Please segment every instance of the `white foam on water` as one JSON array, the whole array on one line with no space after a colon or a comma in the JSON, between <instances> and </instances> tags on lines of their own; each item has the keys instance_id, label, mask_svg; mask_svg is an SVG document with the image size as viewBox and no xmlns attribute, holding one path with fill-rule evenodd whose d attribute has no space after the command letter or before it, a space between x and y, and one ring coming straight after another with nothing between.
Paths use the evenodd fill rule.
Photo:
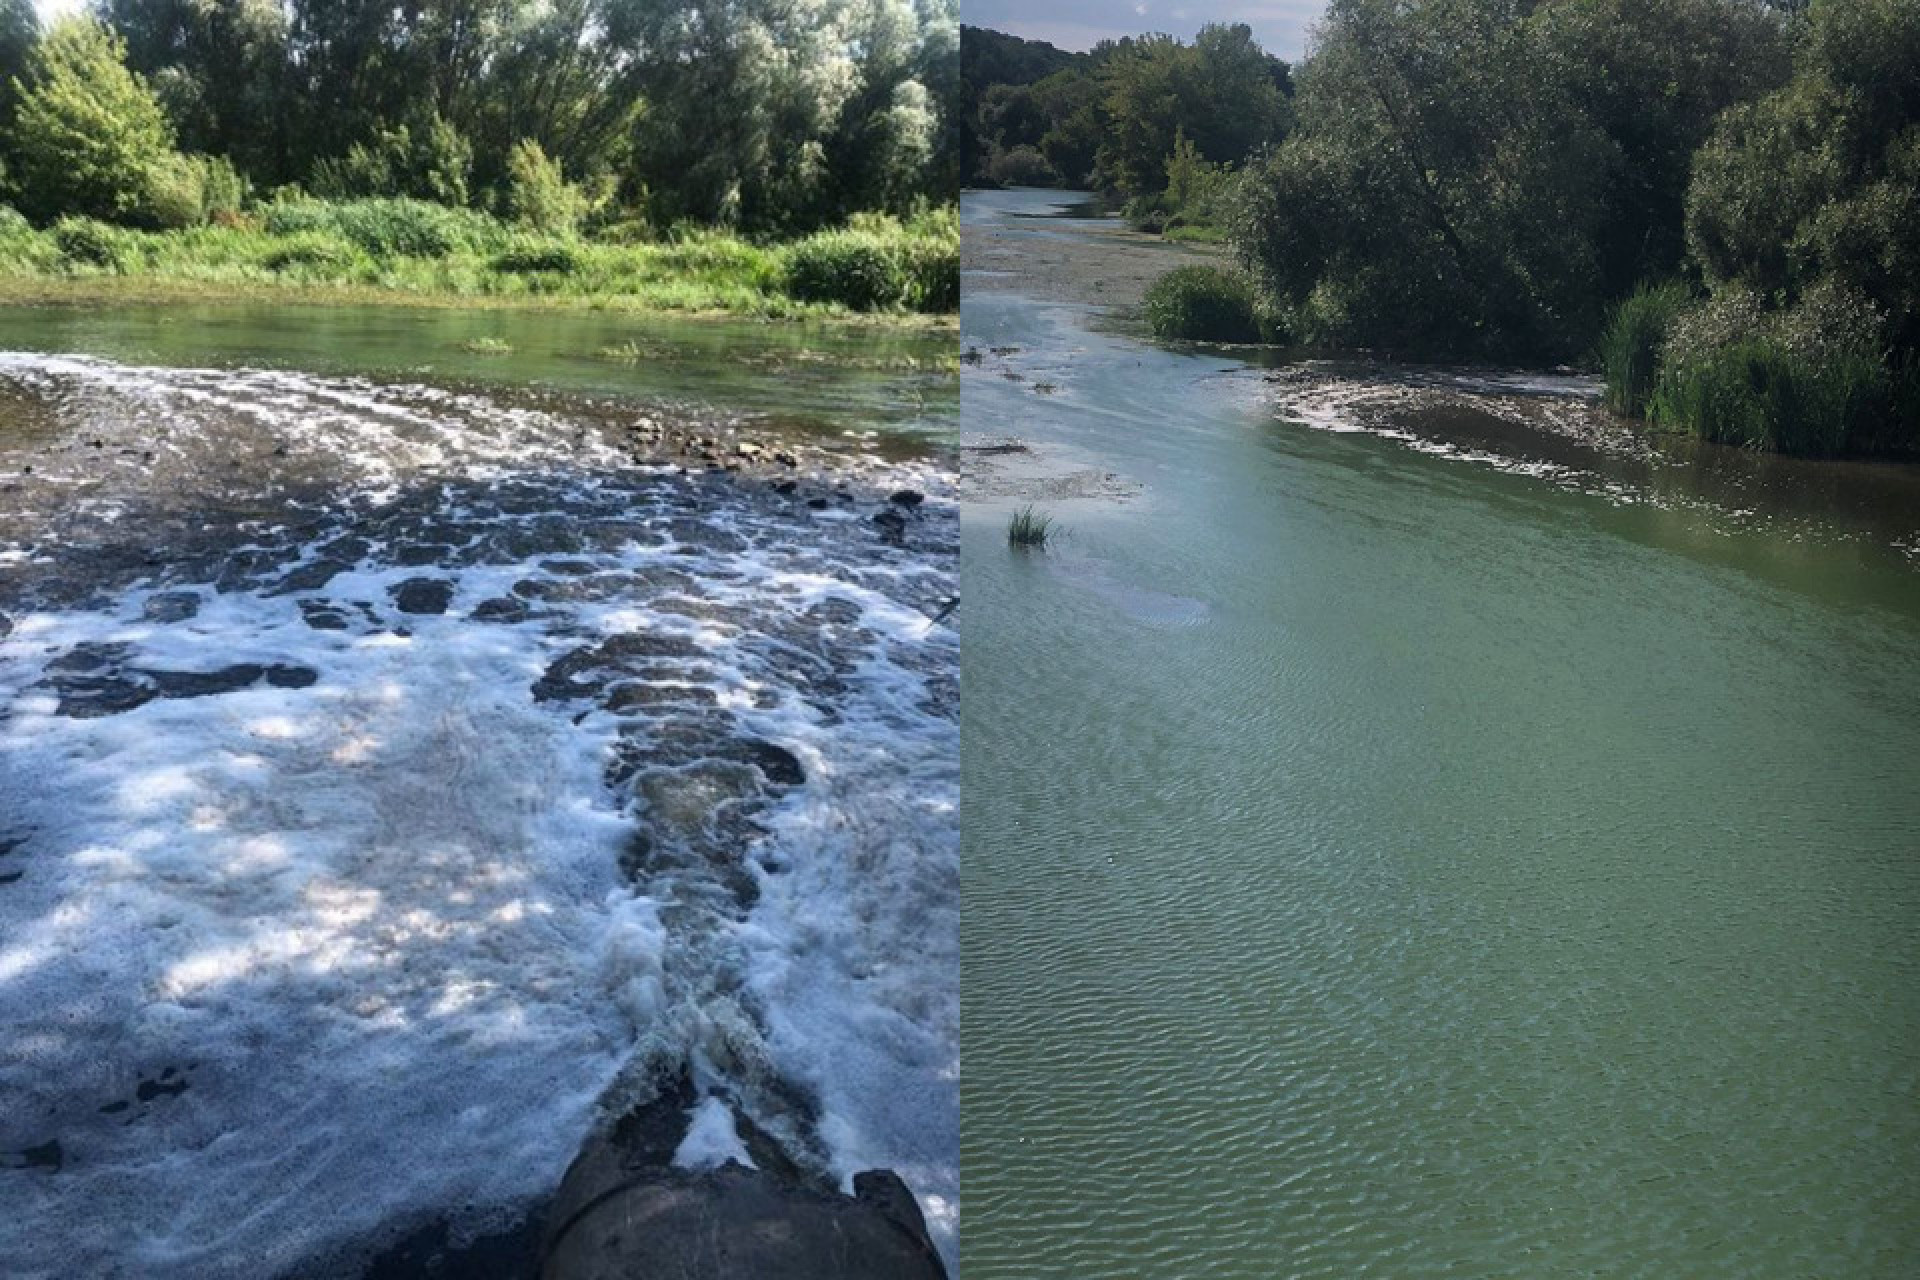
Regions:
<instances>
[{"instance_id":1,"label":"white foam on water","mask_svg":"<svg viewBox=\"0 0 1920 1280\"><path fill-rule=\"evenodd\" d=\"M737 964L764 1010L764 1055L819 1099L819 1136L838 1175L889 1166L915 1187L951 1264L957 1211L957 724L930 691L957 674L957 638L896 598L951 588L951 563L808 556L781 546L695 553L665 537L581 553L604 572L672 570L699 578L704 601L745 610L748 622L703 620L618 595L535 605L561 622L477 623L466 615L540 570L541 559L399 567L373 553L314 592L197 588L199 611L180 622L147 620L160 584L138 584L102 608L16 612L0 647L0 842L25 837L0 868L25 870L0 896L0 1275L269 1278L444 1216L460 1240L506 1224L554 1186L639 1046L678 1040L709 1078L725 1079L701 1041L706 1010L688 1006L669 975L692 964ZM740 731L791 750L807 774L764 818L758 904L697 949L618 868L636 819L632 798L605 786L618 717L529 692L554 659L598 638L639 632L687 636L700 652L684 679L707 687ZM166 413L176 448L217 451L223 442L194 439L196 414L260 421L273 438L340 453L357 502L390 490L410 473L525 476L551 458L579 471L576 494L621 462L556 417L488 407L483 398L295 375L128 369L99 361L0 355L0 378L96 398L93 415ZM54 668L77 652L111 652L125 669L208 673L240 663L311 669L312 684L167 698L92 719L64 714ZM830 709L800 694L754 644L756 629L829 600L854 609L867 638ZM713 1098L697 1106L683 1152L688 1163L745 1154ZM389 603L402 582L425 574L454 584L445 616L398 615ZM315 631L300 606L311 597L375 607L384 625ZM658 511L728 531L771 518L721 506ZM26 1167L26 1152L58 1140L60 1168ZM277 570L317 557L312 546L288 554Z\"/></svg>"},{"instance_id":2,"label":"white foam on water","mask_svg":"<svg viewBox=\"0 0 1920 1280\"><path fill-rule=\"evenodd\" d=\"M920 680L900 667L869 660L858 673L866 696L834 727L771 722L767 728L811 749L813 783L777 811L772 826L778 846L807 851L787 875L768 879L750 924L751 983L771 1011L772 1043L788 1068L813 1085L825 1108L822 1127L845 1185L860 1169L891 1167L918 1193L935 1239L957 1275L959 1015L959 806L957 722L927 712ZM900 606L875 605L864 616L868 627L884 628L890 643L935 646L957 663L957 635Z\"/></svg>"},{"instance_id":3,"label":"white foam on water","mask_svg":"<svg viewBox=\"0 0 1920 1280\"><path fill-rule=\"evenodd\" d=\"M731 1108L720 1097L709 1095L692 1109L687 1130L671 1160L675 1167L697 1171L715 1169L731 1161L750 1167L756 1167L738 1133Z\"/></svg>"},{"instance_id":4,"label":"white foam on water","mask_svg":"<svg viewBox=\"0 0 1920 1280\"><path fill-rule=\"evenodd\" d=\"M193 669L256 658L309 663L322 676L313 686L152 703L117 717L68 719L47 695L17 688L0 743L0 781L30 836L26 874L1 903L0 988L11 1033L0 1053L0 1147L23 1147L57 1132L65 1164L56 1175L10 1174L0 1252L8 1275L264 1275L413 1212L467 1208L470 1229L556 1181L637 1031L658 1009L659 926L647 904L618 882L614 854L629 825L601 786L598 746L530 705L525 690L538 656L508 631L438 626L400 643L338 640L305 628L292 601L218 596L187 631L88 615L27 618L11 644L15 659L88 641L138 644L143 660ZM171 1068L186 1091L138 1101L138 1086Z\"/></svg>"}]
</instances>

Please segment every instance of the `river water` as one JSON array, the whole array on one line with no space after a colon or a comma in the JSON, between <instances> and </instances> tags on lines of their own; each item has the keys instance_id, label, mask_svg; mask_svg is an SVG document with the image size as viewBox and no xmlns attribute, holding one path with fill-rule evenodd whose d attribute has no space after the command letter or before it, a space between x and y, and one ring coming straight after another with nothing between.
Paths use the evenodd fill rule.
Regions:
<instances>
[{"instance_id":1,"label":"river water","mask_svg":"<svg viewBox=\"0 0 1920 1280\"><path fill-rule=\"evenodd\" d=\"M891 1167L913 1187L950 1254L957 1211L957 630L942 614L956 587L951 340L566 315L249 308L245 310L17 312L0 319L0 1213L0 1272L10 1277L340 1277L429 1227L456 1247L511 1232L554 1188L591 1124L689 1079L698 1092L682 1162L774 1157L802 1182L844 1186L857 1169ZM467 350L476 336L512 347L510 357ZM590 354L631 342L629 360Z\"/></svg>"},{"instance_id":2,"label":"river water","mask_svg":"<svg viewBox=\"0 0 1920 1280\"><path fill-rule=\"evenodd\" d=\"M965 419L963 813L963 1164L969 1277L1909 1276L1920 1272L1920 480L1914 468L1814 465L1655 445L1608 420L1582 377L1382 368L1154 347L1086 283L1104 245L1144 253L1108 224L1060 217L1046 192L966 195ZM1008 548L1006 517L1029 502L1064 527L1043 553Z\"/></svg>"}]
</instances>

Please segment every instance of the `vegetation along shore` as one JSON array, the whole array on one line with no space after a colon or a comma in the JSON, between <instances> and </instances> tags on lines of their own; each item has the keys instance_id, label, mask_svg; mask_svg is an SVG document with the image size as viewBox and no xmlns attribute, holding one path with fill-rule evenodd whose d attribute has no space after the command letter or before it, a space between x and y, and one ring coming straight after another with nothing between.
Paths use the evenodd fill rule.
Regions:
<instances>
[{"instance_id":1,"label":"vegetation along shore","mask_svg":"<svg viewBox=\"0 0 1920 1280\"><path fill-rule=\"evenodd\" d=\"M116 2L40 29L28 0L0 3L0 298L12 301L214 298L288 292L308 301L483 301L767 316L939 316L957 310L959 286L954 171L941 99L957 86L958 47L950 14L842 5L805 12L727 10L698 25L639 8L503 5L496 21L465 23L452 12L393 33L367 33L326 4L193 8ZM796 64L692 58L701 38L815 49Z\"/></svg>"},{"instance_id":2,"label":"vegetation along shore","mask_svg":"<svg viewBox=\"0 0 1920 1280\"><path fill-rule=\"evenodd\" d=\"M1599 367L1613 408L1664 430L1766 450L1821 456L1911 457L1920 454L1920 9L1907 0L1687 0L1652 6L1621 0L1485 0L1440 6L1333 0L1302 63L1288 68L1263 53L1244 28L1208 27L1190 47L1162 36L1104 43L1085 55L968 29L969 172L979 184L1087 186L1121 203L1136 226L1231 245L1231 264L1186 266L1150 291L1146 316L1161 337L1370 351L1396 357Z\"/></svg>"}]
</instances>

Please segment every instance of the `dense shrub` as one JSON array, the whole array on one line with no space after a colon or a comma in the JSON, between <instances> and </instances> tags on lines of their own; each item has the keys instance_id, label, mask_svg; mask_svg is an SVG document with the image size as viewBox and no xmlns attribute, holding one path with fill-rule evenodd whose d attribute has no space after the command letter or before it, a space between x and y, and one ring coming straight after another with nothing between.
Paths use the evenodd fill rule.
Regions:
<instances>
[{"instance_id":1,"label":"dense shrub","mask_svg":"<svg viewBox=\"0 0 1920 1280\"><path fill-rule=\"evenodd\" d=\"M1194 265L1175 269L1154 282L1145 295L1145 312L1151 330L1159 338L1244 343L1260 341L1261 333L1255 312L1252 288L1244 277L1214 267Z\"/></svg>"},{"instance_id":2,"label":"dense shrub","mask_svg":"<svg viewBox=\"0 0 1920 1280\"><path fill-rule=\"evenodd\" d=\"M1606 403L1616 412L1637 417L1644 413L1654 386L1660 355L1674 321L1690 303L1690 291L1680 283L1644 286L1614 308L1599 343L1599 353L1606 386Z\"/></svg>"},{"instance_id":3,"label":"dense shrub","mask_svg":"<svg viewBox=\"0 0 1920 1280\"><path fill-rule=\"evenodd\" d=\"M959 300L959 243L957 219L951 210L920 213L904 224L889 215L858 215L842 230L818 233L788 247L777 283L792 297L805 301L832 302L860 311L901 307L930 313L956 310Z\"/></svg>"},{"instance_id":4,"label":"dense shrub","mask_svg":"<svg viewBox=\"0 0 1920 1280\"><path fill-rule=\"evenodd\" d=\"M1131 197L1122 207L1122 216L1133 229L1155 235L1161 234L1167 229L1169 216L1160 195Z\"/></svg>"},{"instance_id":5,"label":"dense shrub","mask_svg":"<svg viewBox=\"0 0 1920 1280\"><path fill-rule=\"evenodd\" d=\"M491 264L496 271L515 273L551 272L571 273L579 269L581 262L579 250L566 242L530 240L517 241L492 259Z\"/></svg>"},{"instance_id":6,"label":"dense shrub","mask_svg":"<svg viewBox=\"0 0 1920 1280\"><path fill-rule=\"evenodd\" d=\"M194 161L201 167L203 215L210 221L231 222L248 202L251 192L247 179L238 172L231 160L224 156L195 156Z\"/></svg>"},{"instance_id":7,"label":"dense shrub","mask_svg":"<svg viewBox=\"0 0 1920 1280\"><path fill-rule=\"evenodd\" d=\"M125 270L134 255L127 234L98 220L81 217L67 217L59 220L52 229L54 240L63 258L70 264L105 268L117 271Z\"/></svg>"},{"instance_id":8,"label":"dense shrub","mask_svg":"<svg viewBox=\"0 0 1920 1280\"><path fill-rule=\"evenodd\" d=\"M144 224L164 230L174 230L199 225L205 218L205 172L194 158L175 153L163 156L152 162L147 169L138 220Z\"/></svg>"},{"instance_id":9,"label":"dense shrub","mask_svg":"<svg viewBox=\"0 0 1920 1280\"><path fill-rule=\"evenodd\" d=\"M957 240L924 237L908 240L899 251L905 286L903 301L910 309L925 313L943 313L957 311L960 301L959 245Z\"/></svg>"},{"instance_id":10,"label":"dense shrub","mask_svg":"<svg viewBox=\"0 0 1920 1280\"><path fill-rule=\"evenodd\" d=\"M1033 147L1021 145L995 155L988 164L987 175L992 182L1000 186L1050 187L1058 185L1059 177L1042 153Z\"/></svg>"},{"instance_id":11,"label":"dense shrub","mask_svg":"<svg viewBox=\"0 0 1920 1280\"><path fill-rule=\"evenodd\" d=\"M706 229L676 228L673 242L662 254L659 260L664 269L691 275L745 277L764 287L778 287L780 272L777 256L767 250L730 235L716 233Z\"/></svg>"},{"instance_id":12,"label":"dense shrub","mask_svg":"<svg viewBox=\"0 0 1920 1280\"><path fill-rule=\"evenodd\" d=\"M277 235L322 231L341 235L375 258L407 257L444 258L459 249L485 248L502 238L499 226L484 215L411 199L375 199L338 202L303 200L271 205L266 214L266 230Z\"/></svg>"},{"instance_id":13,"label":"dense shrub","mask_svg":"<svg viewBox=\"0 0 1920 1280\"><path fill-rule=\"evenodd\" d=\"M818 233L792 246L786 256L784 281L787 293L804 301L836 302L855 310L874 310L901 303L906 292L899 265L884 239L870 232L848 230Z\"/></svg>"},{"instance_id":14,"label":"dense shrub","mask_svg":"<svg viewBox=\"0 0 1920 1280\"><path fill-rule=\"evenodd\" d=\"M473 147L459 130L433 110L425 110L410 121L379 132L369 141L352 145L345 155L317 162L310 182L315 195L335 200L412 198L457 207L467 204L469 178L473 164Z\"/></svg>"},{"instance_id":15,"label":"dense shrub","mask_svg":"<svg viewBox=\"0 0 1920 1280\"><path fill-rule=\"evenodd\" d=\"M227 158L171 153L155 158L147 168L141 205L132 219L147 226L169 231L200 225L218 216L226 221L237 215L248 194L247 183Z\"/></svg>"},{"instance_id":16,"label":"dense shrub","mask_svg":"<svg viewBox=\"0 0 1920 1280\"><path fill-rule=\"evenodd\" d=\"M649 243L656 239L653 225L645 217L627 216L616 218L601 225L590 228L589 235L597 242L614 245L635 245Z\"/></svg>"},{"instance_id":17,"label":"dense shrub","mask_svg":"<svg viewBox=\"0 0 1920 1280\"><path fill-rule=\"evenodd\" d=\"M1770 312L1753 293L1733 288L1672 320L1647 410L1650 421L1714 441L1804 455L1889 452L1911 449L1915 426L1906 365L1890 367L1883 343L1885 319L1860 292L1828 281L1814 288L1794 307Z\"/></svg>"},{"instance_id":18,"label":"dense shrub","mask_svg":"<svg viewBox=\"0 0 1920 1280\"><path fill-rule=\"evenodd\" d=\"M33 229L31 224L27 218L9 205L0 204L0 239L11 239L31 234Z\"/></svg>"}]
</instances>

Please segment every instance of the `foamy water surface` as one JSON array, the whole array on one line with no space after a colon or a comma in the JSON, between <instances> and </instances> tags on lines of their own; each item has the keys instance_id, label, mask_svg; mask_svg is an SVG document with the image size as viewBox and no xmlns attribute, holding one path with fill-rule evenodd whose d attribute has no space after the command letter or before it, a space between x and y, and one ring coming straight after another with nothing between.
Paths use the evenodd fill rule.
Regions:
<instances>
[{"instance_id":1,"label":"foamy water surface","mask_svg":"<svg viewBox=\"0 0 1920 1280\"><path fill-rule=\"evenodd\" d=\"M665 1064L685 1067L703 1091L684 1158L724 1154L736 1110L823 1182L882 1165L905 1176L951 1255L957 1207L957 636L931 616L953 591L957 519L943 468L852 459L821 484L846 490L818 507L754 482L634 462L609 414L446 389L277 372L142 368L66 356L0 355L0 712L0 1181L0 1271L9 1276L208 1277L350 1272L356 1259L426 1220L451 1219L456 1240L508 1225L555 1185L589 1127ZM866 518L892 488L929 494L899 536Z\"/></svg>"}]
</instances>

